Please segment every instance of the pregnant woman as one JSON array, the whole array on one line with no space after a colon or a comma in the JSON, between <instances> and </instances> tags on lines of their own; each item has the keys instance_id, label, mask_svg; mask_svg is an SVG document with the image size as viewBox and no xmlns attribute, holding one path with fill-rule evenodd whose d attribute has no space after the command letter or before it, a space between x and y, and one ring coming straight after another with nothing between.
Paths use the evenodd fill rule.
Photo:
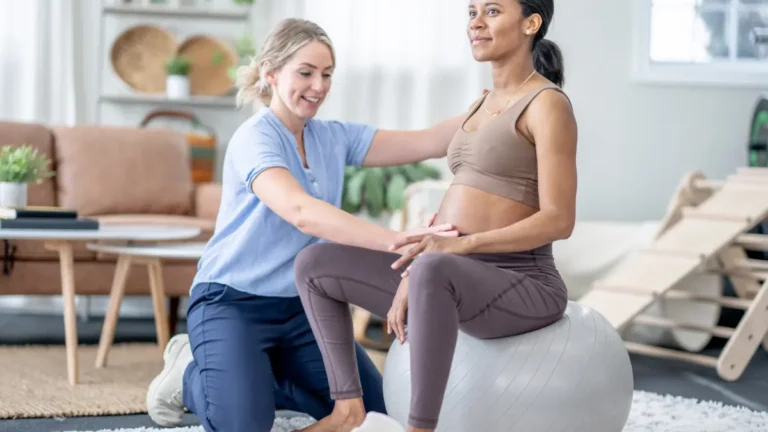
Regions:
<instances>
[{"instance_id":1,"label":"pregnant woman","mask_svg":"<svg viewBox=\"0 0 768 432\"><path fill-rule=\"evenodd\" d=\"M402 343L407 335L410 343L412 383L409 431L433 431L437 425L459 329L476 338L509 337L551 325L563 316L567 303L567 290L553 261L552 242L569 237L575 222L577 128L570 102L561 89L563 82L562 57L556 44L544 39L554 12L553 0L471 0L469 7L468 34L474 59L492 63L494 88L471 106L447 151L449 165L455 176L441 204L435 224L452 224L462 235L451 238L428 234L414 235L392 243L391 251L408 248L403 255L341 244L317 244L302 250L294 266L300 296L322 354L335 407L332 413L305 431L348 431L362 423L365 415L348 303L355 304L387 319L389 329Z\"/></svg>"}]
</instances>

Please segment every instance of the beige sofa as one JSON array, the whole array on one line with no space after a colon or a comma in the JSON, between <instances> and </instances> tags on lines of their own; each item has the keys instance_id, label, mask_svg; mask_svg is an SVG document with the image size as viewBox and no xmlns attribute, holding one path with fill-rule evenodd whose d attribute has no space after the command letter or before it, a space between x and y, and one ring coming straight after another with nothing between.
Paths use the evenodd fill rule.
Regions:
<instances>
[{"instance_id":1,"label":"beige sofa","mask_svg":"<svg viewBox=\"0 0 768 432\"><path fill-rule=\"evenodd\" d=\"M56 176L41 183L29 186L29 205L57 206L76 209L81 216L96 218L103 224L128 223L170 224L200 227L203 234L196 241L208 239L213 229L220 199L220 186L216 184L196 184L192 182L188 145L184 134L169 130L95 126L47 127L43 125L0 121L0 146L27 144L32 145L52 160ZM14 241L9 244L16 251L4 260L13 259L10 274L0 273L0 295L61 295L60 269L56 252L46 250L40 241ZM75 246L75 285L77 295L109 295L115 264L115 256L101 255L87 250L84 242ZM166 295L173 298L187 295L196 269L196 262L166 262L163 269ZM131 271L126 287L125 295L149 295L147 271Z\"/></svg>"}]
</instances>

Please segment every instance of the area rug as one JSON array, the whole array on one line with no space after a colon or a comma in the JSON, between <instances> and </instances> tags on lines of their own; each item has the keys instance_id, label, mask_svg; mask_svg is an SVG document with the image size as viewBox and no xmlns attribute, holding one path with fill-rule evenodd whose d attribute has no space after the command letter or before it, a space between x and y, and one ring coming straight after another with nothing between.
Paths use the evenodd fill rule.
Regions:
<instances>
[{"instance_id":1,"label":"area rug","mask_svg":"<svg viewBox=\"0 0 768 432\"><path fill-rule=\"evenodd\" d=\"M628 421L623 432L764 432L768 430L768 413L751 411L745 408L726 406L719 403L662 395L640 391L634 391L633 404ZM311 423L310 419L294 418L288 419L277 419L271 432L287 432ZM203 432L202 427L187 427L183 428L150 429L146 428L130 429L102 430L97 432Z\"/></svg>"},{"instance_id":2,"label":"area rug","mask_svg":"<svg viewBox=\"0 0 768 432\"><path fill-rule=\"evenodd\" d=\"M97 346L80 346L78 350L80 371L78 386L70 386L67 380L65 347L61 346L0 346L0 419L117 415L146 413L145 398L149 383L162 369L162 354L155 344L116 344L110 351L106 368L94 368ZM385 357L382 353L370 352L372 359L381 368Z\"/></svg>"},{"instance_id":3,"label":"area rug","mask_svg":"<svg viewBox=\"0 0 768 432\"><path fill-rule=\"evenodd\" d=\"M94 368L97 346L82 346L78 348L79 382L75 387L68 384L65 348L61 346L0 346L0 391L0 418L64 417L133 414L146 412L145 398L148 385L162 368L162 354L156 345L146 344L117 344L110 350L107 367L100 369Z\"/></svg>"}]
</instances>

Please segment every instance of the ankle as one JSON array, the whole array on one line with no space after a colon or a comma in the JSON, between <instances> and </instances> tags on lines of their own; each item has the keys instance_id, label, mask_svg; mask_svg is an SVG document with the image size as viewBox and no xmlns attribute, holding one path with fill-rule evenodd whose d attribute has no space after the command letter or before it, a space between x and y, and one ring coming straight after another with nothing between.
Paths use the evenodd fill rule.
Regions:
<instances>
[{"instance_id":1,"label":"ankle","mask_svg":"<svg viewBox=\"0 0 768 432\"><path fill-rule=\"evenodd\" d=\"M349 420L357 420L362 421L365 417L365 407L362 398L357 398L351 399L336 400L333 412L333 414L337 415Z\"/></svg>"},{"instance_id":2,"label":"ankle","mask_svg":"<svg viewBox=\"0 0 768 432\"><path fill-rule=\"evenodd\" d=\"M435 431L433 429L419 428L409 426L407 432L431 432Z\"/></svg>"}]
</instances>

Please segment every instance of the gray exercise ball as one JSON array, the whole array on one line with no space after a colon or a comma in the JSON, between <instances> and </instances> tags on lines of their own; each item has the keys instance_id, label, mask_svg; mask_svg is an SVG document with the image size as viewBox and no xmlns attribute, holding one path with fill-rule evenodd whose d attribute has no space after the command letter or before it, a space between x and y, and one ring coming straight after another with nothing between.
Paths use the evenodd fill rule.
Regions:
<instances>
[{"instance_id":1,"label":"gray exercise ball","mask_svg":"<svg viewBox=\"0 0 768 432\"><path fill-rule=\"evenodd\" d=\"M601 314L579 303L569 302L564 317L550 326L521 335L504 338L483 340L459 333L437 431L481 431L485 432L514 431L621 432L628 418L632 402L634 382L628 351L616 330ZM402 346L397 339L392 345L385 361L383 379L385 401L388 414L406 428L411 398L410 348L407 340Z\"/></svg>"}]
</instances>

